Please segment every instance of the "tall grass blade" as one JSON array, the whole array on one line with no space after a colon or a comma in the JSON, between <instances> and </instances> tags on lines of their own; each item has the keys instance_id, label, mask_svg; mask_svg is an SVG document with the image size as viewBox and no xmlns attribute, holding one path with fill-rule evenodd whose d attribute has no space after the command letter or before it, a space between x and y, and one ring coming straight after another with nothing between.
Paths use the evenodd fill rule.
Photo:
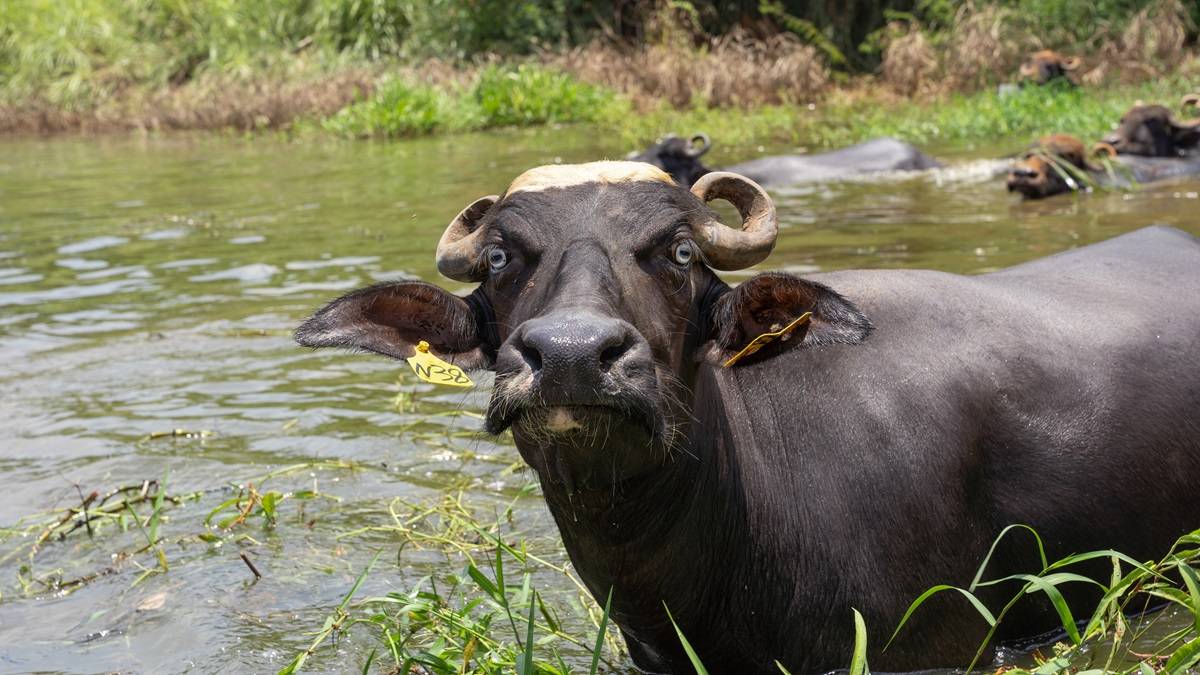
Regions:
<instances>
[{"instance_id":1,"label":"tall grass blade","mask_svg":"<svg viewBox=\"0 0 1200 675\"><path fill-rule=\"evenodd\" d=\"M675 621L668 607L664 602L664 607L672 624L697 675L708 675L708 672L678 625Z\"/></svg>"},{"instance_id":2,"label":"tall grass blade","mask_svg":"<svg viewBox=\"0 0 1200 675\"><path fill-rule=\"evenodd\" d=\"M864 620L858 610L852 608L855 630L855 638L853 651L849 669L849 675L869 675L869 671L867 661L867 634Z\"/></svg>"},{"instance_id":3,"label":"tall grass blade","mask_svg":"<svg viewBox=\"0 0 1200 675\"><path fill-rule=\"evenodd\" d=\"M1200 662L1200 637L1197 637L1181 647L1169 658L1161 672L1167 675L1184 675L1193 666Z\"/></svg>"},{"instance_id":4,"label":"tall grass blade","mask_svg":"<svg viewBox=\"0 0 1200 675\"><path fill-rule=\"evenodd\" d=\"M1048 563L1043 544L1039 534L1030 526L1023 524L1013 524L1004 528L997 536L992 543L987 554L979 567L975 576L967 590L973 593L979 585L983 575L997 547L1003 538L1011 531L1019 529L1025 529L1033 535L1036 542L1040 559L1042 563L1042 569L1048 568Z\"/></svg>"},{"instance_id":5,"label":"tall grass blade","mask_svg":"<svg viewBox=\"0 0 1200 675\"><path fill-rule=\"evenodd\" d=\"M990 627L994 627L997 622L995 617L979 599L969 590L949 585L935 585L925 591L909 606L895 630L884 647L884 651L889 647L913 613L930 597L942 591L957 591L969 600L976 610Z\"/></svg>"},{"instance_id":6,"label":"tall grass blade","mask_svg":"<svg viewBox=\"0 0 1200 675\"><path fill-rule=\"evenodd\" d=\"M536 604L531 598L527 624L524 648L522 655L519 671L522 675L533 675L534 671L533 656L533 639ZM534 596L538 595L535 590Z\"/></svg>"},{"instance_id":7,"label":"tall grass blade","mask_svg":"<svg viewBox=\"0 0 1200 675\"><path fill-rule=\"evenodd\" d=\"M596 675L601 653L603 649L607 626L609 620L613 588L610 587L602 615L589 669L589 675Z\"/></svg>"},{"instance_id":8,"label":"tall grass blade","mask_svg":"<svg viewBox=\"0 0 1200 675\"><path fill-rule=\"evenodd\" d=\"M1194 627L1198 635L1200 635L1200 576L1195 569L1182 561L1179 565L1179 570L1190 597L1190 609L1193 616Z\"/></svg>"}]
</instances>

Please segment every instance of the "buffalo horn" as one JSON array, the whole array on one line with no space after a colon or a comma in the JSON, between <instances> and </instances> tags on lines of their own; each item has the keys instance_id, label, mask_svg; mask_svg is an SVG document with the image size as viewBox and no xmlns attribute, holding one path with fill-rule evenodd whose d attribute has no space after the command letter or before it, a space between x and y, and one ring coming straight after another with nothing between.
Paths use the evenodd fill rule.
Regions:
<instances>
[{"instance_id":1,"label":"buffalo horn","mask_svg":"<svg viewBox=\"0 0 1200 675\"><path fill-rule=\"evenodd\" d=\"M692 146L688 154L694 158L698 158L707 152L711 146L711 140L707 135L701 132L693 135L690 140ZM697 146L697 141L700 144Z\"/></svg>"},{"instance_id":2,"label":"buffalo horn","mask_svg":"<svg viewBox=\"0 0 1200 675\"><path fill-rule=\"evenodd\" d=\"M775 206L765 190L752 180L732 172L711 172L702 177L691 187L691 192L705 203L719 198L728 201L736 207L744 221L740 229L730 228L714 218L693 227L697 242L709 265L719 270L735 270L747 268L765 259L774 247L778 232L778 225Z\"/></svg>"},{"instance_id":3,"label":"buffalo horn","mask_svg":"<svg viewBox=\"0 0 1200 675\"><path fill-rule=\"evenodd\" d=\"M1115 147L1111 143L1100 141L1102 142L1096 142L1092 147L1092 151L1094 156L1106 155L1110 158L1115 158L1118 153Z\"/></svg>"},{"instance_id":4,"label":"buffalo horn","mask_svg":"<svg viewBox=\"0 0 1200 675\"><path fill-rule=\"evenodd\" d=\"M1060 64L1064 71L1073 71L1077 69L1082 65L1082 61L1079 57L1071 56L1063 59Z\"/></svg>"},{"instance_id":5,"label":"buffalo horn","mask_svg":"<svg viewBox=\"0 0 1200 675\"><path fill-rule=\"evenodd\" d=\"M479 221L500 197L496 195L489 195L476 200L461 211L445 230L438 244L436 252L436 262L438 271L445 276L458 281L469 282L480 280L479 265L483 242L483 232L478 226Z\"/></svg>"},{"instance_id":6,"label":"buffalo horn","mask_svg":"<svg viewBox=\"0 0 1200 675\"><path fill-rule=\"evenodd\" d=\"M1200 108L1200 93L1191 93L1182 97L1181 105L1185 108L1195 107Z\"/></svg>"}]
</instances>

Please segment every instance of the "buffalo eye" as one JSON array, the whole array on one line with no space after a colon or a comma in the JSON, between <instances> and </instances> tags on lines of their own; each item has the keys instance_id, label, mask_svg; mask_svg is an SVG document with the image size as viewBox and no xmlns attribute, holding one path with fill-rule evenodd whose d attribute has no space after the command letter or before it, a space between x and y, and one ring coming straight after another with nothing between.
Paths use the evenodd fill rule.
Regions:
<instances>
[{"instance_id":1,"label":"buffalo eye","mask_svg":"<svg viewBox=\"0 0 1200 675\"><path fill-rule=\"evenodd\" d=\"M508 255L503 249L493 248L487 254L488 263L489 267L492 272L497 272L503 269L509 263Z\"/></svg>"},{"instance_id":2,"label":"buffalo eye","mask_svg":"<svg viewBox=\"0 0 1200 675\"><path fill-rule=\"evenodd\" d=\"M692 262L695 256L695 251L692 242L688 241L684 241L676 244L672 252L672 258L678 265L686 267Z\"/></svg>"}]
</instances>

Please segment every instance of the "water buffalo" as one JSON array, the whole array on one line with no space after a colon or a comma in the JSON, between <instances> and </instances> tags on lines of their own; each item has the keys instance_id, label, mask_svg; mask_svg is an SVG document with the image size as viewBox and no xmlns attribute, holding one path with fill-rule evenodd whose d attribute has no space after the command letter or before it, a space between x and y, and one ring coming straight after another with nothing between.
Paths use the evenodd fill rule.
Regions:
<instances>
[{"instance_id":1,"label":"water buffalo","mask_svg":"<svg viewBox=\"0 0 1200 675\"><path fill-rule=\"evenodd\" d=\"M736 173L709 173L688 190L645 163L602 162L535 168L518 177L502 196L481 197L454 217L437 247L437 269L452 279L477 286L463 298L421 281L385 283L355 291L321 308L295 332L301 345L365 350L403 359L424 339L441 358L496 373L485 425L492 434L511 429L518 451L535 472L571 559L587 587L601 602L612 588L612 614L638 667L655 672L692 672L664 603L712 673L777 673L775 659L795 673L820 672L846 664L853 640L852 606L868 620L873 667L892 670L968 663L986 627L968 604L946 597L935 612L919 612L889 651L878 650L912 599L936 582L967 584L996 534L1012 522L1037 527L1051 557L1112 546L1143 560L1162 554L1200 515L1200 240L1174 229L1155 227L976 278L917 270L842 271L804 277L767 272L731 288L713 270L745 269L766 259L778 235L774 204L761 187ZM996 575L1041 569L1031 542L999 547L990 571ZM1054 614L1032 598L1014 609L1007 626L1034 633ZM795 330L730 366L730 358L758 335L791 325ZM712 199L730 200L745 221L729 228L705 204Z\"/></svg>"},{"instance_id":2,"label":"water buffalo","mask_svg":"<svg viewBox=\"0 0 1200 675\"><path fill-rule=\"evenodd\" d=\"M1170 110L1164 106L1137 104L1123 115L1117 128L1102 141L1118 153L1150 157L1177 157L1192 153L1200 149L1200 118L1179 121L1174 118ZM1185 106L1194 105L1199 97L1194 93L1183 99Z\"/></svg>"},{"instance_id":3,"label":"water buffalo","mask_svg":"<svg viewBox=\"0 0 1200 675\"><path fill-rule=\"evenodd\" d=\"M1007 190L1017 192L1027 199L1037 199L1091 187L1122 188L1174 178L1200 175L1200 154L1175 157L1145 157L1134 155L1118 155L1102 142L1096 150L1107 150L1109 156L1107 165L1100 164L1091 157L1080 140L1072 136L1059 134L1042 138L1037 144L1010 168L1007 178Z\"/></svg>"},{"instance_id":4,"label":"water buffalo","mask_svg":"<svg viewBox=\"0 0 1200 675\"><path fill-rule=\"evenodd\" d=\"M910 144L891 138L874 139L838 150L808 155L786 155L765 157L725 167L721 170L741 174L763 185L788 185L840 179L871 172L925 170L942 166L940 162L926 155ZM696 134L690 140L671 135L657 141L641 153L632 153L627 159L651 164L663 170L682 186L691 186L702 176L714 171L700 162L700 158L712 146L706 134Z\"/></svg>"},{"instance_id":5,"label":"water buffalo","mask_svg":"<svg viewBox=\"0 0 1200 675\"><path fill-rule=\"evenodd\" d=\"M1082 61L1077 57L1068 57L1052 50L1041 50L1030 55L1027 61L1019 67L1019 80L1021 84L1029 84L1044 85L1055 83L1075 84L1070 75L1080 67Z\"/></svg>"}]
</instances>

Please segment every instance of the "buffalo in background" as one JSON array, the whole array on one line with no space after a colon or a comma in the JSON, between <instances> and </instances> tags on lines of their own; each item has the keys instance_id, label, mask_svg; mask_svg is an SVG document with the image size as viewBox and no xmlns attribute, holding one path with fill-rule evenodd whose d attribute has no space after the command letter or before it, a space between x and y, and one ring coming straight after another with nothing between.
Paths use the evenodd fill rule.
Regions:
<instances>
[{"instance_id":1,"label":"buffalo in background","mask_svg":"<svg viewBox=\"0 0 1200 675\"><path fill-rule=\"evenodd\" d=\"M1032 84L1041 86L1059 83L1073 86L1075 83L1071 76L1081 65L1081 60L1077 57L1068 57L1052 50L1041 50L1031 55L1019 68L1019 83L1023 85Z\"/></svg>"},{"instance_id":2,"label":"buffalo in background","mask_svg":"<svg viewBox=\"0 0 1200 675\"><path fill-rule=\"evenodd\" d=\"M1060 134L1043 137L1009 169L1006 188L1028 199L1037 199L1092 187L1123 187L1200 174L1200 119L1176 120L1169 109L1161 105L1146 105L1138 103L1122 116L1116 129L1088 152L1083 141L1070 135ZM1184 106L1195 107L1200 101L1200 94L1190 94L1183 99Z\"/></svg>"},{"instance_id":3,"label":"buffalo in background","mask_svg":"<svg viewBox=\"0 0 1200 675\"><path fill-rule=\"evenodd\" d=\"M884 137L870 140L837 150L813 154L768 156L724 167L719 170L736 173L751 179L761 185L790 185L840 179L868 173L896 171L918 171L941 167L941 163L910 144L896 139ZM663 170L682 186L692 186L701 177L716 170L706 166L699 160L711 147L711 140L703 133L685 139L672 134L660 139L640 153L631 153L626 159L651 164Z\"/></svg>"}]
</instances>

